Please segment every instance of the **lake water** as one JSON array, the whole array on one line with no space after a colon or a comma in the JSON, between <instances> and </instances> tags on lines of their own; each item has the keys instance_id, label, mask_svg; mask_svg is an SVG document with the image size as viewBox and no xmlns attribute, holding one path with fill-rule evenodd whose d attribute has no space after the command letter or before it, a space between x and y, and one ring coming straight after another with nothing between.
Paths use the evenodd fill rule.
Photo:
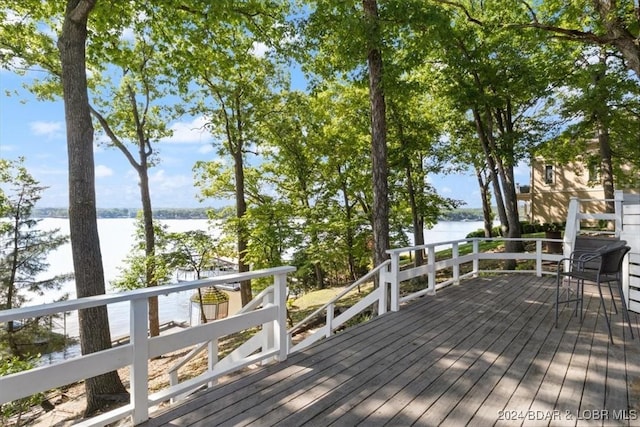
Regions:
<instances>
[{"instance_id":1,"label":"lake water","mask_svg":"<svg viewBox=\"0 0 640 427\"><path fill-rule=\"evenodd\" d=\"M108 284L119 276L120 270L124 265L124 261L132 246L136 220L128 218L118 218L116 219L98 219L98 228L107 292L118 292ZM425 243L434 243L464 238L470 232L482 227L484 223L475 221L467 222L443 221L435 225L433 229L425 231ZM159 314L161 323L172 321L188 321L190 316L189 292L171 294L159 299ZM50 265L49 272L39 278L45 278L57 274L73 272L71 245L67 244L50 253L47 259ZM109 305L109 319L112 337L116 338L129 333L129 303ZM169 231L177 232L195 230L205 230L215 235L218 231L210 226L209 221L205 219L193 220L162 220L161 223L167 226ZM47 292L45 296L33 298L27 305L50 303L65 293L69 293L71 299L75 297L75 288L72 281L56 292ZM53 218L45 218L39 224L40 228L48 230L59 228L64 235L69 233L69 219ZM78 336L77 319L74 313L65 320L64 330L70 336Z\"/></svg>"}]
</instances>

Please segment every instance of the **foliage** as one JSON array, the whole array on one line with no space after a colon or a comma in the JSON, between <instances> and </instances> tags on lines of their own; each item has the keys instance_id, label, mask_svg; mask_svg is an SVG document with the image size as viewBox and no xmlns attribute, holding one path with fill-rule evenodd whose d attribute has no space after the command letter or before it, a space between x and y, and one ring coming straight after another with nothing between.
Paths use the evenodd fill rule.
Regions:
<instances>
[{"instance_id":1,"label":"foliage","mask_svg":"<svg viewBox=\"0 0 640 427\"><path fill-rule=\"evenodd\" d=\"M120 274L115 280L111 282L111 285L118 289L130 290L143 288L147 286L148 282L147 272L149 264L153 264L154 275L152 279L158 283L165 283L170 279L174 268L166 254L166 227L155 222L154 226L156 239L156 251L154 256L149 256L145 250L145 241L144 220L140 214L136 221L135 240L128 255L124 261L124 266L119 268Z\"/></svg>"},{"instance_id":2,"label":"foliage","mask_svg":"<svg viewBox=\"0 0 640 427\"><path fill-rule=\"evenodd\" d=\"M188 269L197 273L195 279L205 278L200 275L210 269L223 267L224 258L228 258L233 252L231 247L217 238L215 238L205 231L201 230L192 230L194 231L167 233L163 234L165 253L161 256L168 261L169 265L173 268L183 268Z\"/></svg>"},{"instance_id":3,"label":"foliage","mask_svg":"<svg viewBox=\"0 0 640 427\"><path fill-rule=\"evenodd\" d=\"M59 229L49 230L39 230L38 225L41 220L32 218L33 208L45 189L30 174L23 165L23 158L13 162L0 159L1 170L0 177L0 217L4 217L0 231L0 308L5 309L18 308L29 300L29 295L43 295L46 291L59 289L65 282L72 279L72 274L61 274L47 278L40 277L48 270L47 254L70 241L68 237L61 235ZM13 326L10 321L9 332L13 332Z\"/></svg>"},{"instance_id":4,"label":"foliage","mask_svg":"<svg viewBox=\"0 0 640 427\"><path fill-rule=\"evenodd\" d=\"M556 231L563 231L566 225L564 222L542 223L543 224L538 223L520 222L520 231L522 235L527 235L539 233L547 231L553 232ZM479 237L483 238L485 237L484 230L478 230L467 234L467 238ZM502 231L500 227L495 227L492 231L492 236L502 236Z\"/></svg>"},{"instance_id":5,"label":"foliage","mask_svg":"<svg viewBox=\"0 0 640 427\"><path fill-rule=\"evenodd\" d=\"M44 401L45 397L43 393L39 393L34 395L3 404L0 406L0 420L3 425L10 425L9 420L14 419L15 426L20 426L22 421L22 416L33 406L38 405ZM3 376L13 374L32 369L36 366L36 362L39 355L31 358L23 359L16 356L2 358L0 361L0 377Z\"/></svg>"},{"instance_id":6,"label":"foliage","mask_svg":"<svg viewBox=\"0 0 640 427\"><path fill-rule=\"evenodd\" d=\"M633 184L638 175L638 80L627 72L629 64L621 59L609 26L623 21L632 36L638 31L628 2L616 3L614 12L598 9L604 2L445 2L388 1L377 4L380 21L364 19L364 4L339 1L218 1L190 0L180 5L131 2L109 4L99 1L89 23L91 31L87 45L94 116L113 144L132 142L149 151L148 164L136 163L143 171L161 161L161 154L149 145L171 134L171 124L181 113L200 122L214 138L215 156L203 157L194 170L202 197L234 201L234 208L210 213L223 222L223 243L234 242L242 267L263 268L292 262L297 268L295 286L306 289L352 280L370 268L375 214L371 153L371 111L368 91L367 54L376 47L385 61L382 78L386 104L391 245L404 245L409 229L420 237L422 230L440 220L484 219L482 211L476 216L450 210L458 203L430 184L430 174L474 172L484 192L493 184L495 202L486 192L481 195L490 222L490 203L494 203L502 224L511 224L508 230L495 230L495 235L519 231L512 169L537 154L552 154L562 159L574 159L597 129L596 114L607 119L617 183ZM59 96L60 64L52 35L60 32L62 6L40 2L11 2L14 15L3 10L2 42L16 54L2 54L1 63L20 74L37 64L48 76L35 79L31 89L44 100ZM594 50L551 36L546 27L580 28L572 33L557 31L562 37L604 43L608 60L596 64ZM305 92L291 91L287 67L293 59L305 73L311 88ZM168 210L155 210L155 218L203 216L203 210ZM150 266L169 262L162 253L138 265L137 278ZM112 209L97 213L106 217L131 216L133 211ZM621 21L607 21L608 11L619 17ZM24 62L11 61L21 55Z\"/></svg>"}]
</instances>

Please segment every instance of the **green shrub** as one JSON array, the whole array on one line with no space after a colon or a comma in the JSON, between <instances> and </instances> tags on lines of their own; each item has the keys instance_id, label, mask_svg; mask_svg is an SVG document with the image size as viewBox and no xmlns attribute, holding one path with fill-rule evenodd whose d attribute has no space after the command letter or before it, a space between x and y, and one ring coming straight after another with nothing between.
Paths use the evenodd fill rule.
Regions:
<instances>
[{"instance_id":1,"label":"green shrub","mask_svg":"<svg viewBox=\"0 0 640 427\"><path fill-rule=\"evenodd\" d=\"M3 404L0 408L0 417L1 425L9 425L9 419L15 416L15 425L20 427L21 423L22 415L32 407L40 404L44 401L45 397L43 393L39 393L34 395ZM21 359L17 356L7 357L3 358L0 362L0 376L8 375L32 369L35 365L35 361L41 356L38 356L25 359Z\"/></svg>"}]
</instances>

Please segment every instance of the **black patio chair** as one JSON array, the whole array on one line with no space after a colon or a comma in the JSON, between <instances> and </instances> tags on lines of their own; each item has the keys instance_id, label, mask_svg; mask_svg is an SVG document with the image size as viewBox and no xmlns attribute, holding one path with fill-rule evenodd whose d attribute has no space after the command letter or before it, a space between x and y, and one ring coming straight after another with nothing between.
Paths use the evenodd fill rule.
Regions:
<instances>
[{"instance_id":1,"label":"black patio chair","mask_svg":"<svg viewBox=\"0 0 640 427\"><path fill-rule=\"evenodd\" d=\"M580 313L580 320L582 320L584 285L585 281L595 283L598 289L600 297L600 304L603 310L608 329L610 341L614 345L609 317L602 292L602 285L606 283L610 292L614 309L617 314L617 309L611 285L613 281L617 283L622 306L623 318L628 323L632 340L634 336L622 289L622 280L621 273L623 260L630 248L623 239L590 251L580 250L574 251L568 258L564 258L558 261L557 268L556 313L555 324L557 328L559 313L559 307L561 303L575 302L576 306L574 310L576 316ZM566 282L566 297L561 299L561 282ZM569 268L564 268L567 263Z\"/></svg>"}]
</instances>

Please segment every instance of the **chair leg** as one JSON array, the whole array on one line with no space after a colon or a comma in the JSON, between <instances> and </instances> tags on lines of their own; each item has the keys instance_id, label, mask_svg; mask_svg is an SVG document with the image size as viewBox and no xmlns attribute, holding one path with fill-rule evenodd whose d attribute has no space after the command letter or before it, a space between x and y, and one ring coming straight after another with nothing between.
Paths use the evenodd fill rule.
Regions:
<instances>
[{"instance_id":1,"label":"chair leg","mask_svg":"<svg viewBox=\"0 0 640 427\"><path fill-rule=\"evenodd\" d=\"M557 328L559 316L559 306L562 302L568 307L570 302L575 302L575 307L573 308L574 316L577 317L580 313L580 321L583 322L583 317L584 283L584 279L575 279L575 284L576 288L575 291L572 288L573 284L571 276L563 278L557 275L556 284L556 292L555 315L555 327ZM563 280L567 280L566 286L566 290L561 290L561 284ZM561 291L565 295L563 299L560 299ZM576 297L572 297L572 292L575 292L575 296Z\"/></svg>"},{"instance_id":2,"label":"chair leg","mask_svg":"<svg viewBox=\"0 0 640 427\"><path fill-rule=\"evenodd\" d=\"M623 321L624 321L626 317L626 320L628 324L632 340L633 339L634 339L633 329L631 323L630 316L627 308L621 281L618 281L618 289L621 300L622 309L623 315Z\"/></svg>"},{"instance_id":3,"label":"chair leg","mask_svg":"<svg viewBox=\"0 0 640 427\"><path fill-rule=\"evenodd\" d=\"M607 282L609 289L611 297L612 304L614 309L614 313L618 315L618 311L614 296L611 285L611 282Z\"/></svg>"},{"instance_id":4,"label":"chair leg","mask_svg":"<svg viewBox=\"0 0 640 427\"><path fill-rule=\"evenodd\" d=\"M561 278L560 275L557 275L556 280L556 294L555 315L555 328L557 328L558 324L559 313L560 293L560 282Z\"/></svg>"},{"instance_id":5,"label":"chair leg","mask_svg":"<svg viewBox=\"0 0 640 427\"><path fill-rule=\"evenodd\" d=\"M578 284L579 289L579 293L580 315L580 321L582 322L584 318L583 302L584 298L584 280L580 280Z\"/></svg>"},{"instance_id":6,"label":"chair leg","mask_svg":"<svg viewBox=\"0 0 640 427\"><path fill-rule=\"evenodd\" d=\"M610 322L606 305L604 299L601 287L601 283L597 283L597 285L600 297L600 305L604 313L605 318L607 325L610 340L612 345L614 345L611 328Z\"/></svg>"}]
</instances>

